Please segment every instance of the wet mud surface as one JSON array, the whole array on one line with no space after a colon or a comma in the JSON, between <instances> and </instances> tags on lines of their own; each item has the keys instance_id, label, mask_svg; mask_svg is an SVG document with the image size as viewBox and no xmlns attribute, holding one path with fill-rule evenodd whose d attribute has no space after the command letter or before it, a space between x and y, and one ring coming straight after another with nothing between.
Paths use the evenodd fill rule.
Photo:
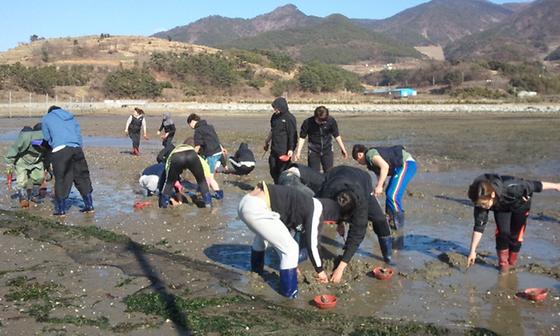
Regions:
<instances>
[{"instance_id":1,"label":"wet mud surface","mask_svg":"<svg viewBox=\"0 0 560 336\"><path fill-rule=\"evenodd\" d=\"M336 116L348 149L356 142L380 145L403 143L417 160L420 168L405 197L407 213L405 249L396 253L396 274L385 282L372 277L372 268L383 264L375 235L370 229L341 284L320 285L313 280L313 270L308 260L301 265L300 298L286 301L275 292L278 285L277 258L272 250L267 253L265 275L261 278L248 272L252 234L237 217L237 203L260 180L270 180L261 145L268 129L268 115L238 116L230 118L209 114L206 119L215 126L224 145L233 153L240 142L248 142L258 158L256 171L249 177L217 176L226 196L211 209L200 209L190 203L168 210L157 209L157 199L144 197L137 182L141 171L154 161L160 146L155 134L160 118L148 117L151 140L141 142L141 157L130 156L130 141L122 132L126 118L111 116L79 116L93 182L95 215L80 214L81 199L74 189L66 218L60 223L51 222L52 203L48 202L21 212L7 190L5 176L1 176L0 208L8 211L0 213L0 330L9 334L158 334L287 334L367 335L372 329L404 334L460 334L472 332L518 335L530 334L555 335L560 327L560 225L559 194L547 191L536 195L517 269L504 276L497 273L493 239L494 221L489 223L479 248L478 264L466 270L465 264L472 231L472 209L466 197L466 187L478 174L488 171L558 182L560 166L560 119L556 116L477 116L463 117L397 116ZM0 127L0 153L2 157L22 126L36 124L36 119L2 119ZM344 241L327 225L322 242L327 269L332 269L333 258L339 253ZM337 307L329 312L319 311L310 304L314 295L333 294L338 298ZM535 303L516 297L516 293L530 287L549 288L547 300ZM173 116L179 130L175 141L192 135L184 116ZM150 200L153 205L134 210L134 201ZM345 163L335 151L336 163ZM296 115L299 124L305 116Z\"/></svg>"}]
</instances>

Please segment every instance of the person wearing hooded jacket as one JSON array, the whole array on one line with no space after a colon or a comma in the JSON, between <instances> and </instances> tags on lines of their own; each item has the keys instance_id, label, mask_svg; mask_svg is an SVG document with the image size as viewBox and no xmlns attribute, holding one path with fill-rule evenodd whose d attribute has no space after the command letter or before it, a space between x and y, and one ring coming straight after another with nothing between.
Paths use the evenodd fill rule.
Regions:
<instances>
[{"instance_id":1,"label":"person wearing hooded jacket","mask_svg":"<svg viewBox=\"0 0 560 336\"><path fill-rule=\"evenodd\" d=\"M497 228L496 233L496 247L500 272L504 273L508 272L510 267L515 267L521 247L531 205L533 193L548 189L560 191L560 183L556 183L526 180L516 177L494 174L484 174L477 177L469 187L468 196L474 204L474 226L467 263L468 268L474 264L476 259L476 251L488 220L489 211L493 211Z\"/></svg>"},{"instance_id":2,"label":"person wearing hooded jacket","mask_svg":"<svg viewBox=\"0 0 560 336\"><path fill-rule=\"evenodd\" d=\"M319 251L319 241L320 225L323 220L337 221L339 216L339 206L334 201L327 199L317 199L303 193L292 187L277 185L270 185L262 181L255 189L243 197L238 208L239 218L256 234L251 249L251 271L262 274L264 266L265 249L269 243L277 252L280 257L280 294L289 298L295 298L298 292L297 281L297 270L300 254L298 243L292 236L291 232L302 226L305 244L309 249L309 256L316 273L316 279L322 283L328 283L328 278L324 270Z\"/></svg>"},{"instance_id":3,"label":"person wearing hooded jacket","mask_svg":"<svg viewBox=\"0 0 560 336\"><path fill-rule=\"evenodd\" d=\"M45 175L44 173L47 168L46 151L43 140L42 125L39 123L32 128L26 127L19 133L15 142L8 150L5 156L5 160L7 167L7 173L9 177L15 170L16 178L16 189L20 205L23 209L29 206L29 201L36 203L42 203L42 198L40 192L40 188L44 180ZM27 189L29 180L32 184L32 189Z\"/></svg>"},{"instance_id":4,"label":"person wearing hooded jacket","mask_svg":"<svg viewBox=\"0 0 560 336\"><path fill-rule=\"evenodd\" d=\"M158 130L157 134L161 137L162 141L162 145L165 149L172 143L176 130L175 124L174 123L169 112L164 112L162 122Z\"/></svg>"},{"instance_id":5,"label":"person wearing hooded jacket","mask_svg":"<svg viewBox=\"0 0 560 336\"><path fill-rule=\"evenodd\" d=\"M384 261L392 266L392 239L389 225L379 204L373 195L372 179L369 173L358 168L342 165L332 168L325 176L325 180L318 193L318 197L336 200L341 207L341 217L349 222L349 228L344 246L344 251L331 277L331 281L337 283L341 280L344 270L357 250L364 238L368 224L368 220L372 221L374 231L377 235ZM344 236L344 226L340 224L337 229L340 235Z\"/></svg>"},{"instance_id":6,"label":"person wearing hooded jacket","mask_svg":"<svg viewBox=\"0 0 560 336\"><path fill-rule=\"evenodd\" d=\"M289 111L286 99L282 97L278 97L272 102L273 113L270 120L271 129L266 139L263 148L266 153L270 146L269 166L270 174L274 181L274 183L278 183L278 179L281 172L288 168L290 163L290 158L292 157L297 144L297 126L295 117Z\"/></svg>"},{"instance_id":7,"label":"person wearing hooded jacket","mask_svg":"<svg viewBox=\"0 0 560 336\"><path fill-rule=\"evenodd\" d=\"M94 212L92 196L92 187L88 165L82 147L82 139L80 126L73 114L57 106L52 106L48 109L48 113L42 118L42 129L43 137L48 143L51 148L50 160L52 164L55 181L55 210L53 215L58 216L65 216L65 201L68 197L73 183L83 198L84 206L80 211L86 213Z\"/></svg>"},{"instance_id":8,"label":"person wearing hooded jacket","mask_svg":"<svg viewBox=\"0 0 560 336\"><path fill-rule=\"evenodd\" d=\"M249 148L248 144L243 142L239 146L238 150L236 151L234 155L229 157L229 162L233 170L227 166L221 167L223 168L217 170L217 172L228 174L233 174L242 176L250 174L254 170L256 162L255 161L255 157L253 153Z\"/></svg>"}]
</instances>

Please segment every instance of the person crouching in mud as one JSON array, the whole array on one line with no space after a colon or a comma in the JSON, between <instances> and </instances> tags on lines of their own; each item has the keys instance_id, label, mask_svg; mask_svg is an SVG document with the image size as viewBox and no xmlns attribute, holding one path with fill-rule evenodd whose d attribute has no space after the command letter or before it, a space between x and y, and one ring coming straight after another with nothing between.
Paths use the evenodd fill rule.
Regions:
<instances>
[{"instance_id":1,"label":"person crouching in mud","mask_svg":"<svg viewBox=\"0 0 560 336\"><path fill-rule=\"evenodd\" d=\"M212 199L206 177L203 164L204 159L200 158L192 146L187 144L182 144L173 148L167 156L165 163L165 172L159 182L159 191L160 189L159 204L159 208L167 208L173 195L176 182L180 181L180 177L184 170L189 170L194 177L198 185L199 190L202 195L202 200L205 207L210 207L212 203ZM171 148L170 146L165 148Z\"/></svg>"},{"instance_id":2,"label":"person crouching in mud","mask_svg":"<svg viewBox=\"0 0 560 336\"><path fill-rule=\"evenodd\" d=\"M188 169L195 178L198 185L198 190L202 195L202 200L205 207L211 207L213 197L219 200L223 199L224 195L213 175L205 159L198 155L192 145L194 139L188 138L180 145L176 147L170 145L163 150L158 155L158 162L165 161L165 172L160 180L158 188L160 191L160 207L166 208L170 201L175 187L179 187L179 191L182 191L180 177L184 170ZM210 194L210 188L215 192L214 196ZM194 151L194 155L190 151Z\"/></svg>"},{"instance_id":3,"label":"person crouching in mud","mask_svg":"<svg viewBox=\"0 0 560 336\"><path fill-rule=\"evenodd\" d=\"M19 134L14 144L7 151L5 157L8 179L11 179L11 175L15 170L16 178L16 189L21 209L29 207L29 202L31 201L37 204L42 203L43 199L40 190L41 186L44 182L45 174L50 165L46 159L46 155L49 149L47 144L43 140L42 126L39 122L33 128L26 126ZM32 184L31 190L27 188L29 180Z\"/></svg>"},{"instance_id":4,"label":"person crouching in mud","mask_svg":"<svg viewBox=\"0 0 560 336\"><path fill-rule=\"evenodd\" d=\"M392 258L392 239L389 225L379 204L373 195L372 179L369 173L358 168L342 165L332 169L327 173L321 189L318 193L318 197L334 199L341 207L341 217L346 219L349 223L349 228L344 246L344 251L331 277L331 281L337 283L341 281L345 269L364 238L368 224L368 220L372 221L374 231L378 237L380 248L385 262L390 265L394 265ZM337 229L340 235L344 236L345 227L340 223Z\"/></svg>"},{"instance_id":5,"label":"person crouching in mud","mask_svg":"<svg viewBox=\"0 0 560 336\"><path fill-rule=\"evenodd\" d=\"M476 251L488 220L488 214L490 210L494 212L494 216L497 228L496 233L496 247L498 258L498 265L501 273L507 273L510 267L515 267L521 247L531 205L533 193L549 189L560 191L560 183L554 183L538 181L531 181L509 176L503 176L495 174L483 174L475 179L468 189L468 196L474 204L474 226L467 263L467 267L474 265L476 258Z\"/></svg>"},{"instance_id":6,"label":"person crouching in mud","mask_svg":"<svg viewBox=\"0 0 560 336\"><path fill-rule=\"evenodd\" d=\"M243 197L238 208L239 218L256 234L251 249L251 270L259 274L263 273L264 266L265 250L268 244L272 245L280 257L280 294L289 298L295 298L298 292L297 277L297 269L300 253L298 243L292 236L290 230L295 230L299 225L303 225L303 232L311 261L316 272L316 279L322 283L328 283L328 278L324 270L319 251L319 239L320 225L323 220L330 220L337 221L339 216L339 206L331 200L313 198L292 187L277 185L270 185L262 181L255 189Z\"/></svg>"},{"instance_id":7,"label":"person crouching in mud","mask_svg":"<svg viewBox=\"0 0 560 336\"><path fill-rule=\"evenodd\" d=\"M253 152L249 148L248 143L241 143L238 149L233 156L229 156L229 163L233 169L231 169L226 165L221 166L217 168L216 172L226 174L232 174L242 176L248 175L254 170L256 162Z\"/></svg>"}]
</instances>

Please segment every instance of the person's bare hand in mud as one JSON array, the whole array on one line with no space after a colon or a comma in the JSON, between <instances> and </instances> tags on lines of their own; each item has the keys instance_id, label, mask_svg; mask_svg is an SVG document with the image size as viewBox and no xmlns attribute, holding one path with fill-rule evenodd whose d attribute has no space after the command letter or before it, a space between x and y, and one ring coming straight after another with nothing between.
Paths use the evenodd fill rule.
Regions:
<instances>
[{"instance_id":1,"label":"person's bare hand in mud","mask_svg":"<svg viewBox=\"0 0 560 336\"><path fill-rule=\"evenodd\" d=\"M343 261L341 261L334 271L331 277L330 281L334 283L339 283L342 279L343 274L345 269L347 265L347 263Z\"/></svg>"},{"instance_id":2,"label":"person's bare hand in mud","mask_svg":"<svg viewBox=\"0 0 560 336\"><path fill-rule=\"evenodd\" d=\"M124 130L125 135L128 135L128 130Z\"/></svg>"},{"instance_id":3,"label":"person's bare hand in mud","mask_svg":"<svg viewBox=\"0 0 560 336\"><path fill-rule=\"evenodd\" d=\"M147 134L144 134L144 138L143 136L144 140L149 140L149 136L148 138Z\"/></svg>"},{"instance_id":4,"label":"person's bare hand in mud","mask_svg":"<svg viewBox=\"0 0 560 336\"><path fill-rule=\"evenodd\" d=\"M174 198L171 198L170 201L172 207L178 206L182 204L183 203L179 201Z\"/></svg>"},{"instance_id":5,"label":"person's bare hand in mud","mask_svg":"<svg viewBox=\"0 0 560 336\"><path fill-rule=\"evenodd\" d=\"M324 284L329 282L329 280L327 274L323 271L319 273L318 272L315 276L315 279L320 283Z\"/></svg>"},{"instance_id":6,"label":"person's bare hand in mud","mask_svg":"<svg viewBox=\"0 0 560 336\"><path fill-rule=\"evenodd\" d=\"M470 252L467 258L467 268L475 264L476 259L477 255L476 252Z\"/></svg>"}]
</instances>

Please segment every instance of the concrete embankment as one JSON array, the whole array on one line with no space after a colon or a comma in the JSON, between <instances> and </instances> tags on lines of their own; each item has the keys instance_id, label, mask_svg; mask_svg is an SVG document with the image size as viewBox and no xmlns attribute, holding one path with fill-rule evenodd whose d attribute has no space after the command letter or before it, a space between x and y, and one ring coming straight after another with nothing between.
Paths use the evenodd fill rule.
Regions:
<instances>
[{"instance_id":1,"label":"concrete embankment","mask_svg":"<svg viewBox=\"0 0 560 336\"><path fill-rule=\"evenodd\" d=\"M506 113L526 114L531 113L544 114L560 114L560 104L515 104L511 103L505 104L379 104L327 104L325 105L333 112L355 113L402 114L418 113L437 114ZM60 102L56 104L77 114L129 114L133 106L139 106L149 113L160 113L166 111L181 115L196 112L222 112L234 114L263 113L272 111L269 103L222 103L174 102L170 103L162 102L150 102L139 104L130 103L124 104L100 102L83 103L69 102ZM0 104L0 117L21 116L38 116L44 114L51 104L39 103L18 103L14 104ZM320 103L314 104L290 104L290 110L295 113L311 113Z\"/></svg>"}]
</instances>

